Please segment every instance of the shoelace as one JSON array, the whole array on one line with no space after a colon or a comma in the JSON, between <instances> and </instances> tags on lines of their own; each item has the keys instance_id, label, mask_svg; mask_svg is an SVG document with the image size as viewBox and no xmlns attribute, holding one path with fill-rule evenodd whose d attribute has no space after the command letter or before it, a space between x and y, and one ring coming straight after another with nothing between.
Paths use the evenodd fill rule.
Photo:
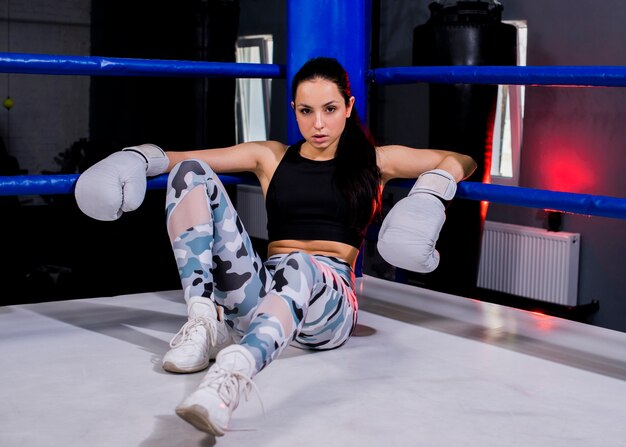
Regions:
<instances>
[{"instance_id":1,"label":"shoelace","mask_svg":"<svg viewBox=\"0 0 626 447\"><path fill-rule=\"evenodd\" d=\"M214 319L200 316L191 319L186 322L172 339L170 342L170 347L175 348L189 341L192 332L200 326L204 327L208 332L209 343L213 346L217 343L217 324Z\"/></svg>"},{"instance_id":2,"label":"shoelace","mask_svg":"<svg viewBox=\"0 0 626 447\"><path fill-rule=\"evenodd\" d=\"M254 392L260 403L264 415L265 411L261 395L256 384L251 379L241 372L235 371L231 371L218 367L211 371L205 378L199 387L206 387L211 386L214 382L218 382L217 391L219 395L228 406L232 408L233 401L235 406L239 404L240 381L244 383L243 392L243 398L247 401L252 390Z\"/></svg>"}]
</instances>

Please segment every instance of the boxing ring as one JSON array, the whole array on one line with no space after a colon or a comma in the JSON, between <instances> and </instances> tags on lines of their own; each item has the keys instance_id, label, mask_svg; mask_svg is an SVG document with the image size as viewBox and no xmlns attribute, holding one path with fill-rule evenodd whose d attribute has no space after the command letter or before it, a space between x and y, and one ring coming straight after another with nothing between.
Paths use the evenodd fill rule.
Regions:
<instances>
[{"instance_id":1,"label":"boxing ring","mask_svg":"<svg viewBox=\"0 0 626 447\"><path fill-rule=\"evenodd\" d=\"M360 315L356 334L342 349L316 353L291 348L256 378L265 410L254 396L234 413L231 431L217 441L191 427L174 415L174 407L197 386L204 374L175 375L163 372L160 361L170 340L187 318L180 290L0 307L0 401L4 403L0 416L0 446L208 446L212 445L305 446L409 446L626 446L626 333L392 282L362 274L358 280ZM0 72L60 75L127 76L268 77L289 79L298 66L334 41L366 39L365 15L349 14L356 23L345 24L344 7L361 12L362 0L341 0L331 12L312 6L289 4L290 42L287 66L0 53ZM395 84L422 82L454 82L566 86L626 86L626 67L404 67L367 70L364 57L347 65L357 92L368 82ZM464 182L460 184L456 197L626 220L626 199ZM0 195L71 194L77 177L73 175L0 177ZM345 33L318 39L303 39L319 20L341 22ZM149 179L149 189L165 187L165 176ZM220 176L226 184L250 181L244 176Z\"/></svg>"}]
</instances>

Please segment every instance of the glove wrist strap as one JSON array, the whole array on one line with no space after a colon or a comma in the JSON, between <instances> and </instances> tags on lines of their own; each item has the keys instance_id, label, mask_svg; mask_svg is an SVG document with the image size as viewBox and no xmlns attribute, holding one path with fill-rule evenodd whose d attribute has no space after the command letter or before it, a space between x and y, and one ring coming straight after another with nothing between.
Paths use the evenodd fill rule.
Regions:
<instances>
[{"instance_id":1,"label":"glove wrist strap","mask_svg":"<svg viewBox=\"0 0 626 447\"><path fill-rule=\"evenodd\" d=\"M453 176L445 170L439 169L435 169L422 173L419 177L409 193L409 196L417 192L422 192L431 194L445 201L443 202L452 200L456 192L457 186Z\"/></svg>"},{"instance_id":2,"label":"glove wrist strap","mask_svg":"<svg viewBox=\"0 0 626 447\"><path fill-rule=\"evenodd\" d=\"M163 173L166 171L169 164L169 159L163 150L158 146L151 144L143 144L138 146L127 147L121 150L134 152L143 157L147 164L146 169L146 176L155 176Z\"/></svg>"}]
</instances>

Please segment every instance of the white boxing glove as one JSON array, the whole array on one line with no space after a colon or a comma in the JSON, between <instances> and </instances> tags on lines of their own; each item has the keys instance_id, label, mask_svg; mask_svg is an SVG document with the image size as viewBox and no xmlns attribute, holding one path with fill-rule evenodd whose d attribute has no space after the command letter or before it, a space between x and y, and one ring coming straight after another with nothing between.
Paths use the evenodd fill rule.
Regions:
<instances>
[{"instance_id":1,"label":"white boxing glove","mask_svg":"<svg viewBox=\"0 0 626 447\"><path fill-rule=\"evenodd\" d=\"M452 200L456 192L456 182L451 174L441 169L435 169L421 174L407 196L395 204L384 219L379 233L377 247L380 254L384 260L393 265L408 270L423 273L429 273L436 269L439 263L440 256L435 247L441 229L445 221L445 208L440 198L446 201Z\"/></svg>"},{"instance_id":2,"label":"white boxing glove","mask_svg":"<svg viewBox=\"0 0 626 447\"><path fill-rule=\"evenodd\" d=\"M129 147L114 153L90 167L78 178L75 189L75 196L77 204L83 213L95 219L105 221L117 220L124 212L136 210L144 200L147 186L147 176L156 176L166 171L169 164L169 160L165 152L159 147L150 143L137 146Z\"/></svg>"}]
</instances>

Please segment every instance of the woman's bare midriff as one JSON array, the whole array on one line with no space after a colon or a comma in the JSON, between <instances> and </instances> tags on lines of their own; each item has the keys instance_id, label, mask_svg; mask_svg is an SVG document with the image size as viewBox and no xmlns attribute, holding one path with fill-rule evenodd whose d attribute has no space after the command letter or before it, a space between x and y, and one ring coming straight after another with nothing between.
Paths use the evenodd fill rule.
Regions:
<instances>
[{"instance_id":1,"label":"woman's bare midriff","mask_svg":"<svg viewBox=\"0 0 626 447\"><path fill-rule=\"evenodd\" d=\"M277 241L272 241L268 246L268 257L277 254L288 254L294 251L301 251L310 254L316 254L335 257L344 260L353 267L358 253L358 249L350 245L339 242L319 240L281 240Z\"/></svg>"}]
</instances>

